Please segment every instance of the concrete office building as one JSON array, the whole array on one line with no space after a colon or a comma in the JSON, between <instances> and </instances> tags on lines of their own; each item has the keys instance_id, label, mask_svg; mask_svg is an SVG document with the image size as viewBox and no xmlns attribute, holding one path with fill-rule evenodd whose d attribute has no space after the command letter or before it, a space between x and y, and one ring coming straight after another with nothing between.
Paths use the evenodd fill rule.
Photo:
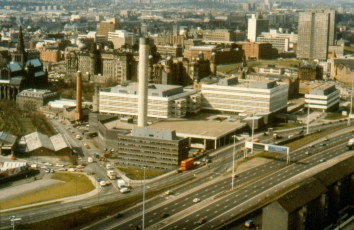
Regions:
<instances>
[{"instance_id":1,"label":"concrete office building","mask_svg":"<svg viewBox=\"0 0 354 230\"><path fill-rule=\"evenodd\" d=\"M233 114L252 114L253 112L256 114L265 114L269 115L283 111L286 111L288 95L288 85L284 83L278 83L274 81L265 80L261 81L244 81L240 82L236 77L233 78L221 79L215 84L202 84L202 88L201 92L202 96L202 104L201 106L203 110L213 110Z\"/></svg>"},{"instance_id":2,"label":"concrete office building","mask_svg":"<svg viewBox=\"0 0 354 230\"><path fill-rule=\"evenodd\" d=\"M277 49L279 53L286 52L290 51L289 50L289 40L286 38L280 38L262 37L257 37L257 42L262 43L268 43L272 44L272 47Z\"/></svg>"},{"instance_id":3,"label":"concrete office building","mask_svg":"<svg viewBox=\"0 0 354 230\"><path fill-rule=\"evenodd\" d=\"M118 134L117 136L119 144L117 148L118 152L118 166L123 167L139 167L144 166L151 169L164 170L171 170L177 168L184 159L188 158L189 150L189 142L188 138L182 138L177 136L175 131L144 128L139 128L137 127L132 130L132 135L126 135Z\"/></svg>"},{"instance_id":4,"label":"concrete office building","mask_svg":"<svg viewBox=\"0 0 354 230\"><path fill-rule=\"evenodd\" d=\"M265 19L264 20L262 16L258 16L258 17L254 14L252 14L251 18L248 19L248 32L247 39L251 42L255 42L258 36L260 36L262 32L269 32L269 20Z\"/></svg>"},{"instance_id":5,"label":"concrete office building","mask_svg":"<svg viewBox=\"0 0 354 230\"><path fill-rule=\"evenodd\" d=\"M195 113L190 109L194 107L189 105L200 99L200 95L195 90L184 92L182 86L161 85L155 84L151 84L148 86L147 109L147 116L150 117L160 118L179 117L185 117L187 113ZM140 92L136 83L132 83L124 87L120 85L106 89L102 89L99 94L99 111L102 113L123 115L124 116L138 116L138 99Z\"/></svg>"},{"instance_id":6,"label":"concrete office building","mask_svg":"<svg viewBox=\"0 0 354 230\"><path fill-rule=\"evenodd\" d=\"M337 88L336 90L334 83L325 83L323 84L311 89L309 93L305 94L305 106L306 108L310 107L310 109L321 110L324 112L333 111L337 111L339 108L340 96L340 92Z\"/></svg>"},{"instance_id":7,"label":"concrete office building","mask_svg":"<svg viewBox=\"0 0 354 230\"><path fill-rule=\"evenodd\" d=\"M335 27L335 11L327 9L325 10L321 10L302 12L299 13L298 34L297 54L297 58L304 59L312 59L327 60L328 46L330 45L334 45Z\"/></svg>"}]
</instances>

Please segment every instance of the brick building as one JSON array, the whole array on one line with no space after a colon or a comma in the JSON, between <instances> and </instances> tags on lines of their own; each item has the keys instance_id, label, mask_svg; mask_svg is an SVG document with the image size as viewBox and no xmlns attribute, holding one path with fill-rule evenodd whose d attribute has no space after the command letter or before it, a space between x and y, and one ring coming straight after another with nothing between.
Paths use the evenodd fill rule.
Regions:
<instances>
[{"instance_id":1,"label":"brick building","mask_svg":"<svg viewBox=\"0 0 354 230\"><path fill-rule=\"evenodd\" d=\"M242 46L242 49L244 52L246 60L253 59L259 60L262 59L272 59L274 50L273 52L272 44L268 43L264 43L248 42L245 42L241 43L237 43Z\"/></svg>"},{"instance_id":2,"label":"brick building","mask_svg":"<svg viewBox=\"0 0 354 230\"><path fill-rule=\"evenodd\" d=\"M40 56L40 60L44 62L49 62L58 63L61 59L61 54L60 50L56 49L52 50L53 49L39 49Z\"/></svg>"},{"instance_id":3,"label":"brick building","mask_svg":"<svg viewBox=\"0 0 354 230\"><path fill-rule=\"evenodd\" d=\"M58 100L61 96L56 92L52 92L49 90L28 89L27 89L22 91L17 95L16 102L20 109L25 110L37 111L39 108L45 105L50 101Z\"/></svg>"},{"instance_id":4,"label":"brick building","mask_svg":"<svg viewBox=\"0 0 354 230\"><path fill-rule=\"evenodd\" d=\"M303 63L299 65L298 72L298 76L300 80L305 80L309 81L318 80L322 80L323 78L323 67L319 65L315 64L305 63Z\"/></svg>"}]
</instances>

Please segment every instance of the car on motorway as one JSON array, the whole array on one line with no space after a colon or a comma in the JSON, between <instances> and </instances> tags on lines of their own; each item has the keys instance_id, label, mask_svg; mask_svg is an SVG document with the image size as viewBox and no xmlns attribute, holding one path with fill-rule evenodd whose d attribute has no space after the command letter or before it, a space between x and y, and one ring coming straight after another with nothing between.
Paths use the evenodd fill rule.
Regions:
<instances>
[{"instance_id":1,"label":"car on motorway","mask_svg":"<svg viewBox=\"0 0 354 230\"><path fill-rule=\"evenodd\" d=\"M311 147L311 148L316 146L314 144L310 144L309 147Z\"/></svg>"},{"instance_id":2,"label":"car on motorway","mask_svg":"<svg viewBox=\"0 0 354 230\"><path fill-rule=\"evenodd\" d=\"M311 153L308 151L306 151L305 154L308 155Z\"/></svg>"},{"instance_id":3,"label":"car on motorway","mask_svg":"<svg viewBox=\"0 0 354 230\"><path fill-rule=\"evenodd\" d=\"M200 202L200 198L194 198L193 201L195 203Z\"/></svg>"},{"instance_id":4,"label":"car on motorway","mask_svg":"<svg viewBox=\"0 0 354 230\"><path fill-rule=\"evenodd\" d=\"M322 142L321 141L320 146L326 146L326 143Z\"/></svg>"},{"instance_id":5,"label":"car on motorway","mask_svg":"<svg viewBox=\"0 0 354 230\"><path fill-rule=\"evenodd\" d=\"M206 222L206 218L203 217L199 219L196 223L197 224L199 224L200 225L205 223Z\"/></svg>"},{"instance_id":6,"label":"car on motorway","mask_svg":"<svg viewBox=\"0 0 354 230\"><path fill-rule=\"evenodd\" d=\"M114 218L120 218L124 216L122 213L116 213L114 216Z\"/></svg>"},{"instance_id":7,"label":"car on motorway","mask_svg":"<svg viewBox=\"0 0 354 230\"><path fill-rule=\"evenodd\" d=\"M160 216L160 218L166 218L170 215L167 213L162 213Z\"/></svg>"},{"instance_id":8,"label":"car on motorway","mask_svg":"<svg viewBox=\"0 0 354 230\"><path fill-rule=\"evenodd\" d=\"M325 162L327 160L325 158L321 158L320 161L321 162Z\"/></svg>"},{"instance_id":9,"label":"car on motorway","mask_svg":"<svg viewBox=\"0 0 354 230\"><path fill-rule=\"evenodd\" d=\"M327 137L325 137L324 141L328 141L331 140Z\"/></svg>"},{"instance_id":10,"label":"car on motorway","mask_svg":"<svg viewBox=\"0 0 354 230\"><path fill-rule=\"evenodd\" d=\"M173 193L171 190L168 190L164 193L167 195L169 195Z\"/></svg>"}]
</instances>

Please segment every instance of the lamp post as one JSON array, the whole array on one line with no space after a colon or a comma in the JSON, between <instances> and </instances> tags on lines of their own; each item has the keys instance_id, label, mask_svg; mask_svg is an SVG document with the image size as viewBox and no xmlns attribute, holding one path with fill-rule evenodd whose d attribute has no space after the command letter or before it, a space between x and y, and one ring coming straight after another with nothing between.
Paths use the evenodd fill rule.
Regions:
<instances>
[{"instance_id":1,"label":"lamp post","mask_svg":"<svg viewBox=\"0 0 354 230\"><path fill-rule=\"evenodd\" d=\"M253 106L252 119L252 132L251 136L252 140L250 141L252 141L252 145L251 154L253 154L253 148L254 134L254 108ZM246 155L247 157L247 153L246 151Z\"/></svg>"},{"instance_id":2,"label":"lamp post","mask_svg":"<svg viewBox=\"0 0 354 230\"><path fill-rule=\"evenodd\" d=\"M15 230L15 226L17 221L21 221L23 219L21 218L16 218L16 216L14 215L10 217L11 225L13 226L13 230Z\"/></svg>"},{"instance_id":3,"label":"lamp post","mask_svg":"<svg viewBox=\"0 0 354 230\"><path fill-rule=\"evenodd\" d=\"M353 97L353 84L354 80L352 75L351 79L352 77L352 83L351 94L351 98L350 102L351 101L350 105L350 109L348 121L348 126L352 125L351 124L351 117L352 111ZM351 71L350 68L347 66L347 67L351 73Z\"/></svg>"},{"instance_id":4,"label":"lamp post","mask_svg":"<svg viewBox=\"0 0 354 230\"><path fill-rule=\"evenodd\" d=\"M144 230L145 214L145 174L146 168L145 166L143 167L144 173L143 188L143 205L142 210L143 208L142 213L143 211L142 216L142 230Z\"/></svg>"},{"instance_id":5,"label":"lamp post","mask_svg":"<svg viewBox=\"0 0 354 230\"><path fill-rule=\"evenodd\" d=\"M236 136L234 135L232 136L234 140L233 151L233 157L232 172L232 191L234 187L234 178L235 172L234 174L235 164L235 140Z\"/></svg>"},{"instance_id":6,"label":"lamp post","mask_svg":"<svg viewBox=\"0 0 354 230\"><path fill-rule=\"evenodd\" d=\"M310 109L310 103L308 103L308 109L307 122L307 136L309 133L309 119L310 111L309 113Z\"/></svg>"}]
</instances>

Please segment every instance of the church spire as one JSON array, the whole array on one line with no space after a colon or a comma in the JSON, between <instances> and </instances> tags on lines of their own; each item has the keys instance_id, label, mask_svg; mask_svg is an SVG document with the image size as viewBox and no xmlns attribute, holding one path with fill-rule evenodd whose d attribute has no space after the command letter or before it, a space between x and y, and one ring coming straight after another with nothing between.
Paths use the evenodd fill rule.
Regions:
<instances>
[{"instance_id":1,"label":"church spire","mask_svg":"<svg viewBox=\"0 0 354 230\"><path fill-rule=\"evenodd\" d=\"M17 46L17 52L23 54L25 54L25 49L23 35L22 30L22 26L20 26L19 31L18 41Z\"/></svg>"}]
</instances>

